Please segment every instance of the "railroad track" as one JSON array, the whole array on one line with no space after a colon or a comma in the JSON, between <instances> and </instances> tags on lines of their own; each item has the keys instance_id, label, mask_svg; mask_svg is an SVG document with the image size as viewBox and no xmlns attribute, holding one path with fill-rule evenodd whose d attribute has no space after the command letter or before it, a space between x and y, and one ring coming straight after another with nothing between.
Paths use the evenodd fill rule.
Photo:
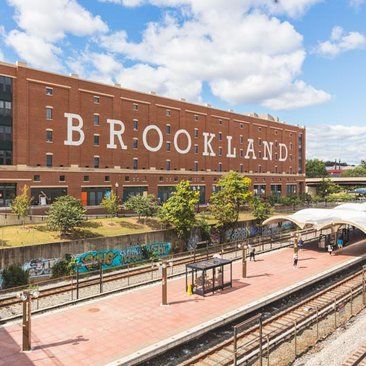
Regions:
<instances>
[{"instance_id":1,"label":"railroad track","mask_svg":"<svg viewBox=\"0 0 366 366\"><path fill-rule=\"evenodd\" d=\"M343 366L366 366L366 343L362 346L349 357L342 365Z\"/></svg>"},{"instance_id":2,"label":"railroad track","mask_svg":"<svg viewBox=\"0 0 366 366\"><path fill-rule=\"evenodd\" d=\"M352 299L363 291L363 274L362 270L356 273L351 275L346 278L274 316L263 321L262 328L262 339L261 346L264 358L271 348L272 349L310 325L317 324L319 317L323 317L332 312L336 312L342 306L344 306L346 300ZM234 364L234 336L223 342L201 353L182 363L181 366L191 366L195 365L206 366L228 366ZM248 329L237 335L237 348L236 356L238 365L249 363L257 359L260 353L260 345L259 326L255 325ZM350 364L347 366L354 365L362 365L360 364ZM365 360L365 352L363 356Z\"/></svg>"},{"instance_id":3,"label":"railroad track","mask_svg":"<svg viewBox=\"0 0 366 366\"><path fill-rule=\"evenodd\" d=\"M103 283L115 281L158 271L158 268L152 266L153 262L139 267L134 267L120 271L115 271L112 273L103 273ZM173 267L181 266L186 264L203 260L220 251L221 246L217 247L209 247L209 253L204 249L192 254L172 259ZM39 288L39 299L57 295L68 292L75 291L77 287L76 281L71 281L71 277L64 277L59 280L69 280L72 282L67 284L61 284L47 288ZM2 291L3 294L11 291L13 292L10 296L0 298L0 309L6 307L12 306L17 304L21 304L21 300L14 294L15 289L11 289ZM89 278L80 278L78 285L79 290L92 286L96 286L100 285L100 276L95 275L91 279L89 274ZM223 255L239 251L238 246L238 241L224 245L223 250ZM264 248L264 246L271 243L274 245L279 242L268 238L253 245ZM287 233L287 234L280 236L281 242L287 242L291 237L292 233ZM313 233L311 230L301 230L299 234L306 234ZM174 274L174 276L184 273L182 271ZM24 288L18 288L19 291Z\"/></svg>"}]
</instances>

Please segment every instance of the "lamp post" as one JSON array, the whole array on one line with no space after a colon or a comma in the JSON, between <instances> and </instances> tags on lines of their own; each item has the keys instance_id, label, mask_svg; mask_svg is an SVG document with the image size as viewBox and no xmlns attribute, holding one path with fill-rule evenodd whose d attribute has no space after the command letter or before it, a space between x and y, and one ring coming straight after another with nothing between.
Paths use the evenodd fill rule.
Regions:
<instances>
[{"instance_id":1,"label":"lamp post","mask_svg":"<svg viewBox=\"0 0 366 366\"><path fill-rule=\"evenodd\" d=\"M167 294L167 270L168 266L171 267L173 267L173 263L171 260L168 264L166 261L163 262L158 265L161 266L162 270L162 305L168 305Z\"/></svg>"},{"instance_id":2,"label":"lamp post","mask_svg":"<svg viewBox=\"0 0 366 366\"><path fill-rule=\"evenodd\" d=\"M40 292L36 289L33 290L25 290L21 292L17 293L17 297L22 301L23 305L23 312L22 333L22 351L31 351L31 300L34 298L38 298Z\"/></svg>"},{"instance_id":3,"label":"lamp post","mask_svg":"<svg viewBox=\"0 0 366 366\"><path fill-rule=\"evenodd\" d=\"M119 184L118 182L115 182L115 192L117 199L117 204L119 204L119 200L120 202L118 192ZM118 211L116 214L116 217L118 217Z\"/></svg>"},{"instance_id":4,"label":"lamp post","mask_svg":"<svg viewBox=\"0 0 366 366\"><path fill-rule=\"evenodd\" d=\"M247 274L247 263L246 259L247 255L247 247L243 244L238 244L238 248L241 249L242 249L242 278L246 278Z\"/></svg>"}]
</instances>

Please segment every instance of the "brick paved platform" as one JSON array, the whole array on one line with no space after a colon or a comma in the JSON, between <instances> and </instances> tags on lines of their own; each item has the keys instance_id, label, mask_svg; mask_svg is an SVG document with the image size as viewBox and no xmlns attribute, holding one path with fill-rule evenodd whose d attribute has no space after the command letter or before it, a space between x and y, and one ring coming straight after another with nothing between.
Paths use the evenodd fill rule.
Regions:
<instances>
[{"instance_id":1,"label":"brick paved platform","mask_svg":"<svg viewBox=\"0 0 366 366\"><path fill-rule=\"evenodd\" d=\"M126 360L130 355L143 350L150 350L178 339L182 335L190 333L192 328L198 330L203 324L208 325L242 309L257 305L261 299L273 296L312 278L316 275L356 261L362 255L366 254L366 242L363 241L344 249L341 255L333 256L313 250L305 249L301 251L298 270L292 267L292 249L285 249L259 256L257 262L248 262L248 278L240 280L241 263L236 261L233 267L233 288L204 297L197 296L186 296L185 291L185 278L168 281L168 296L170 305L161 307L161 285L155 285L116 295L54 312L33 317L32 328L33 351L25 353L20 351L21 333L20 323L0 327L0 365L24 366L33 365L68 365L104 365L117 360Z\"/></svg>"}]
</instances>

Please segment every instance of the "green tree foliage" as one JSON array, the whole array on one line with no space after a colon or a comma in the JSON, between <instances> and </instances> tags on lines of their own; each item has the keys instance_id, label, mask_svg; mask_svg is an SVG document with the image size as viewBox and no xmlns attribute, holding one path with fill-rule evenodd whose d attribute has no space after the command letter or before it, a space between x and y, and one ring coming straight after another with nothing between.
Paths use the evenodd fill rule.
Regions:
<instances>
[{"instance_id":1,"label":"green tree foliage","mask_svg":"<svg viewBox=\"0 0 366 366\"><path fill-rule=\"evenodd\" d=\"M352 169L350 169L342 171L341 176L344 177L362 177L366 176L366 166L362 164Z\"/></svg>"},{"instance_id":2,"label":"green tree foliage","mask_svg":"<svg viewBox=\"0 0 366 366\"><path fill-rule=\"evenodd\" d=\"M328 175L325 164L323 161L316 159L306 160L306 175L309 179L310 178L324 177Z\"/></svg>"},{"instance_id":3,"label":"green tree foliage","mask_svg":"<svg viewBox=\"0 0 366 366\"><path fill-rule=\"evenodd\" d=\"M20 265L12 264L11 264L3 270L2 275L3 281L2 288L10 288L20 286L27 285L29 281L29 275L28 271L23 270L23 269Z\"/></svg>"},{"instance_id":4,"label":"green tree foliage","mask_svg":"<svg viewBox=\"0 0 366 366\"><path fill-rule=\"evenodd\" d=\"M239 218L239 214L244 205L249 202L252 194L249 189L251 182L249 178L241 176L238 172L230 172L224 176L219 180L217 185L219 189L218 191L212 194L210 202L210 210L217 222L216 227L223 231L230 228L234 228Z\"/></svg>"},{"instance_id":5,"label":"green tree foliage","mask_svg":"<svg viewBox=\"0 0 366 366\"><path fill-rule=\"evenodd\" d=\"M269 218L273 213L273 208L269 203L258 197L253 197L251 204L252 213L256 220L261 223L265 220Z\"/></svg>"},{"instance_id":6,"label":"green tree foliage","mask_svg":"<svg viewBox=\"0 0 366 366\"><path fill-rule=\"evenodd\" d=\"M85 216L86 211L81 204L80 200L68 195L66 195L57 198L50 208L48 212L47 223L48 227L52 230L56 230L60 231L61 235L69 234L77 227L81 227L85 219L84 214Z\"/></svg>"},{"instance_id":7,"label":"green tree foliage","mask_svg":"<svg viewBox=\"0 0 366 366\"><path fill-rule=\"evenodd\" d=\"M101 206L106 210L107 214L114 216L117 216L119 208L119 204L117 195L112 191L111 191L109 195L105 195L101 202Z\"/></svg>"},{"instance_id":8,"label":"green tree foliage","mask_svg":"<svg viewBox=\"0 0 366 366\"><path fill-rule=\"evenodd\" d=\"M301 204L301 202L300 198L296 195L290 195L285 197L284 196L281 200L281 203L284 205L288 206L292 206L293 209L297 208L295 207Z\"/></svg>"},{"instance_id":9,"label":"green tree foliage","mask_svg":"<svg viewBox=\"0 0 366 366\"><path fill-rule=\"evenodd\" d=\"M11 208L12 212L20 217L24 220L24 218L28 215L31 204L32 199L29 195L29 187L25 184L23 188L21 194L15 197L11 204Z\"/></svg>"},{"instance_id":10,"label":"green tree foliage","mask_svg":"<svg viewBox=\"0 0 366 366\"><path fill-rule=\"evenodd\" d=\"M318 187L317 188L317 193L320 197L324 199L328 196L333 193L337 193L341 191L342 190L340 186L334 183L329 179L323 178Z\"/></svg>"},{"instance_id":11,"label":"green tree foliage","mask_svg":"<svg viewBox=\"0 0 366 366\"><path fill-rule=\"evenodd\" d=\"M139 221L141 217L145 218L154 216L157 212L158 206L155 196L151 194L146 195L148 196L138 195L134 195L130 196L124 205L125 209L133 211L138 215Z\"/></svg>"},{"instance_id":12,"label":"green tree foliage","mask_svg":"<svg viewBox=\"0 0 366 366\"><path fill-rule=\"evenodd\" d=\"M195 212L195 208L199 201L199 192L192 190L188 181L181 181L176 187L176 189L170 197L163 205L159 211L159 216L162 221L173 226L177 233L178 237L187 241L189 237L190 232L196 223Z\"/></svg>"},{"instance_id":13,"label":"green tree foliage","mask_svg":"<svg viewBox=\"0 0 366 366\"><path fill-rule=\"evenodd\" d=\"M301 202L305 203L309 206L312 202L312 196L308 193L301 193L299 199L300 197Z\"/></svg>"}]
</instances>

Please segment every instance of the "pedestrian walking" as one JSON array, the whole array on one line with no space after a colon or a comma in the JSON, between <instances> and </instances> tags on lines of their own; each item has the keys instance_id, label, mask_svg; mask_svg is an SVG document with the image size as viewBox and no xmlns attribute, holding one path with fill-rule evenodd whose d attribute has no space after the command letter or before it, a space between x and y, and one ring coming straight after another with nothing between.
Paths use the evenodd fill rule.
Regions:
<instances>
[{"instance_id":1,"label":"pedestrian walking","mask_svg":"<svg viewBox=\"0 0 366 366\"><path fill-rule=\"evenodd\" d=\"M340 237L337 242L338 248L340 252L342 252L343 246L343 239L344 238Z\"/></svg>"},{"instance_id":2,"label":"pedestrian walking","mask_svg":"<svg viewBox=\"0 0 366 366\"><path fill-rule=\"evenodd\" d=\"M333 252L333 245L332 244L328 244L328 248L327 246L328 250L328 252L331 256Z\"/></svg>"},{"instance_id":3,"label":"pedestrian walking","mask_svg":"<svg viewBox=\"0 0 366 366\"><path fill-rule=\"evenodd\" d=\"M293 266L294 268L298 268L298 254L296 251L293 256Z\"/></svg>"},{"instance_id":4,"label":"pedestrian walking","mask_svg":"<svg viewBox=\"0 0 366 366\"><path fill-rule=\"evenodd\" d=\"M298 242L298 248L301 249L303 248L303 245L304 243L301 237Z\"/></svg>"},{"instance_id":5,"label":"pedestrian walking","mask_svg":"<svg viewBox=\"0 0 366 366\"><path fill-rule=\"evenodd\" d=\"M254 262L256 261L255 256L255 247L250 244L248 246L250 256L250 260L251 262L253 258Z\"/></svg>"}]
</instances>

